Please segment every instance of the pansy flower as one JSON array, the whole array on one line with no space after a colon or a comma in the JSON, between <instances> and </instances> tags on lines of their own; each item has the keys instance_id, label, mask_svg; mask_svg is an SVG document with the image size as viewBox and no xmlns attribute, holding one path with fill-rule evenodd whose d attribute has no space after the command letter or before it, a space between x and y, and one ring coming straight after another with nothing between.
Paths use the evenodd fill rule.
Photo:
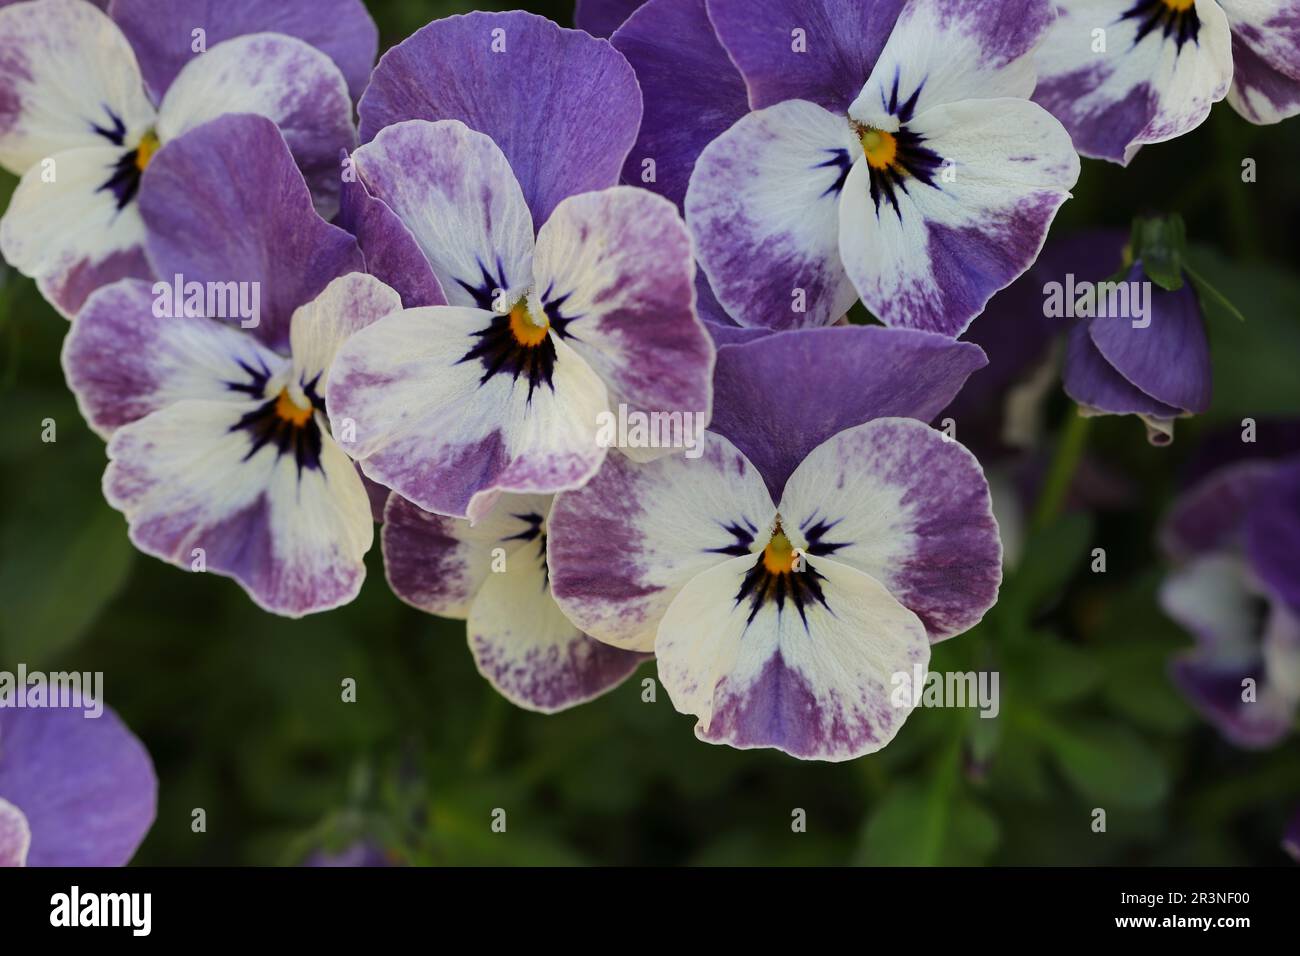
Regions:
<instances>
[{"instance_id":1,"label":"pansy flower","mask_svg":"<svg viewBox=\"0 0 1300 956\"><path fill-rule=\"evenodd\" d=\"M149 278L138 200L143 172L159 151L194 127L228 112L259 113L278 123L324 214L337 207L340 151L355 144L349 81L358 90L376 51L376 31L360 0L288 0L282 3L213 5L197 0L158 3L147 0L115 0L109 16L84 0L32 0L0 8L0 166L22 177L0 224L0 252L16 269L37 280L44 295L66 316L74 315L92 290L122 277Z\"/></svg>"},{"instance_id":2,"label":"pansy flower","mask_svg":"<svg viewBox=\"0 0 1300 956\"><path fill-rule=\"evenodd\" d=\"M934 0L711 0L688 15L685 0L678 0L680 14L663 43L668 52L695 39L701 62L714 60L716 46L726 51L743 79L750 110L703 148L689 175L685 209L700 263L721 306L740 325L782 328L827 325L841 318L859 298L886 324L958 335L989 299L1033 263L1054 215L1078 177L1078 158L1062 125L1029 99L1035 82L1032 53L1055 17L1050 0L973 0L956 4ZM663 109L643 144L683 147L651 158L679 177L692 144L661 129L674 115ZM616 47L647 42L659 0L640 8L613 36ZM726 72L711 123L731 110L733 79ZM699 95L693 83L682 83L680 116ZM655 58L640 52L635 58L650 66Z\"/></svg>"},{"instance_id":3,"label":"pansy flower","mask_svg":"<svg viewBox=\"0 0 1300 956\"><path fill-rule=\"evenodd\" d=\"M1250 459L1232 462L1202 478L1177 500L1162 529L1161 544L1178 565L1161 587L1160 600L1165 612L1192 633L1197 646L1179 656L1172 665L1173 679L1201 714L1238 746L1254 748L1273 746L1290 733L1300 701L1300 563L1300 458L1293 456L1276 460Z\"/></svg>"},{"instance_id":4,"label":"pansy flower","mask_svg":"<svg viewBox=\"0 0 1300 956\"><path fill-rule=\"evenodd\" d=\"M912 708L892 701L897 676L927 667L930 644L969 629L995 600L1000 578L1000 547L982 471L970 453L923 423L941 410L984 359L979 348L930 333L869 327L787 331L718 351L716 416L699 459L676 456L641 465L613 458L586 487L557 495L550 517L549 560L553 591L562 611L584 632L621 648L656 652L661 681L679 711L696 715L699 738L740 748L773 747L799 757L844 761L879 749L891 739Z\"/></svg>"},{"instance_id":5,"label":"pansy flower","mask_svg":"<svg viewBox=\"0 0 1300 956\"><path fill-rule=\"evenodd\" d=\"M109 440L104 490L110 504L125 514L137 548L179 566L231 576L265 609L293 617L346 603L359 593L374 527L362 479L329 430L324 408L328 372L335 351L351 332L400 307L398 294L364 272L364 261L353 237L316 215L307 187L274 123L253 115L228 115L201 126L159 155L145 173L141 202L149 260L159 275L177 277L171 282L120 281L93 294L74 324L64 347L64 371L87 421ZM260 298L260 315L244 322L229 315L228 303L247 294ZM173 301L174 283L183 278L185 288L206 289L203 312Z\"/></svg>"},{"instance_id":6,"label":"pansy flower","mask_svg":"<svg viewBox=\"0 0 1300 956\"><path fill-rule=\"evenodd\" d=\"M1060 17L1037 55L1040 82L1033 96L1065 124L1081 154L1127 165L1142 145L1170 140L1201 125L1213 104L1226 97L1238 113L1254 124L1274 123L1300 112L1300 4L1294 0L1059 0Z\"/></svg>"},{"instance_id":7,"label":"pansy flower","mask_svg":"<svg viewBox=\"0 0 1300 956\"><path fill-rule=\"evenodd\" d=\"M157 781L149 753L112 710L105 708L95 717L81 707L5 707L0 707L0 866L121 866L129 862L152 825L156 813Z\"/></svg>"},{"instance_id":8,"label":"pansy flower","mask_svg":"<svg viewBox=\"0 0 1300 956\"><path fill-rule=\"evenodd\" d=\"M714 348L694 310L694 266L689 235L671 203L644 190L614 185L640 119L640 96L631 68L609 43L526 14L475 14L432 23L386 55L361 103L363 137L379 132L351 156L358 181L362 248L383 262L399 261L404 302L413 269L419 274L417 302L428 303L438 289L446 305L424 305L393 315L352 338L340 351L327 396L332 422L354 421L357 440L347 446L367 476L429 511L478 520L490 510L497 493L546 494L583 484L600 467L607 450L599 432L608 414L677 415L708 422Z\"/></svg>"},{"instance_id":9,"label":"pansy flower","mask_svg":"<svg viewBox=\"0 0 1300 956\"><path fill-rule=\"evenodd\" d=\"M564 616L551 596L546 558L550 496L502 495L490 512L472 526L469 521L430 514L395 494L389 497L382 534L385 569L391 587L401 600L428 613L467 621L468 642L478 670L494 687L517 706L550 714L593 699L623 682L646 656L619 649L584 635Z\"/></svg>"}]
</instances>

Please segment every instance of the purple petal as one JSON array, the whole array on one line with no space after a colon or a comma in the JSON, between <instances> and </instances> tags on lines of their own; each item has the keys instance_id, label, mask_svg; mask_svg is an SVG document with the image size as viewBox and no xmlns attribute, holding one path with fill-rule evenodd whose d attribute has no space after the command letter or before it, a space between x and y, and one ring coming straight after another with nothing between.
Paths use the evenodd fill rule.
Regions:
<instances>
[{"instance_id":1,"label":"purple petal","mask_svg":"<svg viewBox=\"0 0 1300 956\"><path fill-rule=\"evenodd\" d=\"M1002 547L983 470L970 452L941 433L913 419L885 417L842 431L812 451L789 477L778 508L791 543L813 557L821 555L869 574L923 621L932 642L944 640L973 627L996 600L1002 572Z\"/></svg>"},{"instance_id":2,"label":"purple petal","mask_svg":"<svg viewBox=\"0 0 1300 956\"><path fill-rule=\"evenodd\" d=\"M612 42L633 66L644 97L645 111L637 141L622 172L626 182L647 187L682 206L695 160L707 145L749 111L744 81L717 40L707 14L705 0L652 0L617 31ZM646 181L646 160L653 161L654 180Z\"/></svg>"},{"instance_id":3,"label":"purple petal","mask_svg":"<svg viewBox=\"0 0 1300 956\"><path fill-rule=\"evenodd\" d=\"M373 197L358 178L342 183L341 206L337 224L355 236L365 259L366 270L398 292L406 308L447 304L446 296L431 266L411 232L384 202Z\"/></svg>"},{"instance_id":4,"label":"purple petal","mask_svg":"<svg viewBox=\"0 0 1300 956\"><path fill-rule=\"evenodd\" d=\"M87 717L81 708L0 709L0 796L24 812L32 832L28 866L123 866L130 860L154 821L156 811L157 781L148 752L112 710L106 708L99 717Z\"/></svg>"},{"instance_id":5,"label":"purple petal","mask_svg":"<svg viewBox=\"0 0 1300 956\"><path fill-rule=\"evenodd\" d=\"M1090 338L1104 359L1128 381L1159 402L1194 414L1208 410L1211 397L1211 363L1204 322L1194 288L1189 280L1179 291L1168 292L1149 283L1140 263L1134 263L1126 279L1131 289L1144 282L1150 290L1149 315L1142 317L1123 316L1093 319L1088 325ZM1134 322L1149 321L1147 326L1135 327Z\"/></svg>"},{"instance_id":6,"label":"purple petal","mask_svg":"<svg viewBox=\"0 0 1300 956\"><path fill-rule=\"evenodd\" d=\"M179 274L188 282L255 282L260 292L260 321L254 334L272 349L287 351L290 315L299 306L315 298L334 277L366 268L360 251L351 235L318 218L305 182L274 123L253 115L229 115L206 124L168 144L150 163L143 177L140 206L148 234L147 253L157 275L169 278Z\"/></svg>"},{"instance_id":7,"label":"purple petal","mask_svg":"<svg viewBox=\"0 0 1300 956\"><path fill-rule=\"evenodd\" d=\"M1275 468L1257 490L1257 496L1249 507L1245 528L1246 548L1254 571L1268 588L1279 598L1287 603L1295 614L1300 615L1300 458Z\"/></svg>"},{"instance_id":8,"label":"purple petal","mask_svg":"<svg viewBox=\"0 0 1300 956\"><path fill-rule=\"evenodd\" d=\"M987 364L984 353L976 346L930 333L872 326L779 332L757 342L720 349L715 375L715 402L712 429L727 437L760 471L774 500L779 497L788 477L812 450L842 430L879 417L909 417L928 422L951 401L971 373Z\"/></svg>"},{"instance_id":9,"label":"purple petal","mask_svg":"<svg viewBox=\"0 0 1300 956\"><path fill-rule=\"evenodd\" d=\"M708 0L708 12L722 43L746 79L751 107L758 110L789 99L805 99L842 115L862 89L885 45L905 0L762 0ZM802 49L796 42L796 30L803 39Z\"/></svg>"},{"instance_id":10,"label":"purple petal","mask_svg":"<svg viewBox=\"0 0 1300 956\"><path fill-rule=\"evenodd\" d=\"M1171 420L1182 414L1182 410L1158 401L1138 388L1116 370L1105 358L1094 343L1089 333L1089 322L1075 324L1069 333L1063 377L1064 388L1068 396L1081 406L1107 414L1129 414L1144 415L1159 420Z\"/></svg>"},{"instance_id":11,"label":"purple petal","mask_svg":"<svg viewBox=\"0 0 1300 956\"><path fill-rule=\"evenodd\" d=\"M362 0L277 0L273 4L260 0L192 0L112 0L111 15L130 41L140 62L145 81L157 101L161 99L180 70L195 57L193 30L202 29L207 50L227 39L249 34L268 32L286 34L305 41L331 57L347 79L353 100L360 95L366 83L378 49L378 31Z\"/></svg>"},{"instance_id":12,"label":"purple petal","mask_svg":"<svg viewBox=\"0 0 1300 956\"><path fill-rule=\"evenodd\" d=\"M1243 544L1243 531L1247 510L1263 491L1276 468L1273 464L1260 461L1240 461L1221 468L1206 476L1178 497L1162 523L1160 537L1162 548L1169 557L1180 560L1213 551L1236 550Z\"/></svg>"},{"instance_id":13,"label":"purple petal","mask_svg":"<svg viewBox=\"0 0 1300 956\"><path fill-rule=\"evenodd\" d=\"M576 25L594 36L608 38L647 0L577 0L574 15Z\"/></svg>"},{"instance_id":14,"label":"purple petal","mask_svg":"<svg viewBox=\"0 0 1300 956\"><path fill-rule=\"evenodd\" d=\"M556 205L566 196L616 185L641 121L641 97L632 67L609 43L580 31L564 30L544 18L523 12L473 13L436 20L384 54L359 105L362 142L372 140L382 128L410 119L458 120L493 139L506 155L528 202L536 225L544 223Z\"/></svg>"}]
</instances>

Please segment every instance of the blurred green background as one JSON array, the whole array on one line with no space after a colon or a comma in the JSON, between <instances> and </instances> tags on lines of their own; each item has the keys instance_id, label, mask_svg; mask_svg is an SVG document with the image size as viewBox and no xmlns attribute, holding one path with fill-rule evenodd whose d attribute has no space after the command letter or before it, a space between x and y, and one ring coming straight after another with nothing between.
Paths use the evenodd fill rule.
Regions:
<instances>
[{"instance_id":1,"label":"blurred green background","mask_svg":"<svg viewBox=\"0 0 1300 956\"><path fill-rule=\"evenodd\" d=\"M556 717L513 709L477 676L459 623L427 617L398 603L385 586L377 546L363 595L350 607L294 623L262 613L229 580L183 572L132 551L122 518L102 501L103 443L84 425L62 380L58 355L67 324L42 302L32 283L10 272L0 278L0 668L103 670L107 700L147 744L161 780L158 820L135 860L141 864L294 864L310 851L369 839L399 861L444 864L1271 864L1285 862L1278 843L1288 815L1300 802L1300 767L1294 740L1262 754L1236 751L1191 712L1165 677L1168 656L1191 641L1156 608L1153 594L1163 570L1151 534L1175 491L1179 469L1208 431L1246 416L1300 415L1300 286L1295 238L1300 232L1300 119L1272 128L1252 128L1221 103L1204 126L1175 143L1145 148L1127 171L1091 160L1052 232L1127 223L1139 212L1181 212L1198 247L1198 267L1247 315L1246 324L1210 310L1216 398L1212 414L1180 425L1172 448L1150 448L1134 419L1102 419L1091 429L1091 454L1135 487L1129 503L1109 511L1074 512L1032 538L997 607L977 629L934 649L933 670L1000 670L1002 709L998 720L979 720L973 711L918 709L885 752L843 765L802 763L773 752L739 752L700 743L660 688L657 703L642 703L641 679L655 675L652 663L608 697ZM435 17L496 5L370 0L386 48ZM1047 450L1071 411L1057 384L1049 406ZM571 5L539 2L528 7L569 25ZM340 682L351 676L359 684L356 704L341 703ZM1106 547L1107 573L1089 571L1089 551ZM191 810L206 809L207 833L191 832ZM507 810L507 833L491 832L493 808ZM1258 182L1242 183L1241 162L1256 159ZM1097 806L1108 811L1104 835L1090 829ZM807 832L791 832L795 809L807 811ZM57 442L40 441L46 418L57 422ZM15 182L0 178L0 207Z\"/></svg>"}]
</instances>

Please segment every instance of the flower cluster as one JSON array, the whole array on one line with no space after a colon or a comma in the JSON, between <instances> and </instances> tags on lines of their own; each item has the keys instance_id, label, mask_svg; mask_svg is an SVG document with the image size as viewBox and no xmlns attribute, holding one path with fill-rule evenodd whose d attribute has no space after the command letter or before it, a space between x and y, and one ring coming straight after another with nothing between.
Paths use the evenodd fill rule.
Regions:
<instances>
[{"instance_id":1,"label":"flower cluster","mask_svg":"<svg viewBox=\"0 0 1300 956\"><path fill-rule=\"evenodd\" d=\"M70 320L63 369L87 423L108 442L103 489L139 549L184 569L230 576L266 611L294 617L339 607L359 594L378 521L386 580L400 599L431 614L466 619L469 647L484 678L518 706L551 713L608 692L653 655L663 687L704 740L828 760L849 759L885 746L911 711L890 701L891 678L928 662L931 644L968 631L997 600L1003 553L982 464L950 435L929 427L989 356L962 336L1003 288L1069 270L1090 281L1155 278L1161 286L1142 326L1084 316L1070 326L1064 388L1086 413L1140 414L1157 435L1209 404L1208 351L1193 274L1159 242L1087 235L1039 260L1052 222L1080 175L1080 154L1127 163L1137 148L1192 130L1219 98L1260 124L1300 112L1300 7L1291 0L580 0L575 31L528 13L474 13L433 21L376 59L377 33L360 0L241 3L219 11L206 2L27 0L0 6L0 165L22 177L0 224L0 252ZM1169 585L1170 608L1196 626L1196 577L1215 561L1272 604L1269 648L1294 642L1290 584L1270 578L1266 519L1244 562L1216 538ZM1277 663L1268 690L1288 720L1297 695ZM982 339L997 366L1018 347L1013 334ZM1255 477L1290 495L1294 474Z\"/></svg>"}]
</instances>

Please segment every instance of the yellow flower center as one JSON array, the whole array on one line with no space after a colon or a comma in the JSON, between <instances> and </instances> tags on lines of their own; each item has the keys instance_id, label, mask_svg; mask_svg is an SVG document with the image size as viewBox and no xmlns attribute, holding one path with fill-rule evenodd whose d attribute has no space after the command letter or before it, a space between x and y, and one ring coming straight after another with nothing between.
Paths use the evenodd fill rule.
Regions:
<instances>
[{"instance_id":1,"label":"yellow flower center","mask_svg":"<svg viewBox=\"0 0 1300 956\"><path fill-rule=\"evenodd\" d=\"M276 401L275 412L279 418L297 427L303 427L309 422L313 414L313 409L310 404L304 407L296 403L290 395L289 391L286 387L280 393Z\"/></svg>"},{"instance_id":2,"label":"yellow flower center","mask_svg":"<svg viewBox=\"0 0 1300 956\"><path fill-rule=\"evenodd\" d=\"M778 524L770 540L764 550L762 559L765 569L770 573L774 575L789 573L793 568L796 558L795 550L788 538Z\"/></svg>"},{"instance_id":3,"label":"yellow flower center","mask_svg":"<svg viewBox=\"0 0 1300 956\"><path fill-rule=\"evenodd\" d=\"M161 145L156 134L151 130L144 134L136 149L135 164L138 170L143 172Z\"/></svg>"},{"instance_id":4,"label":"yellow flower center","mask_svg":"<svg viewBox=\"0 0 1300 956\"><path fill-rule=\"evenodd\" d=\"M893 165L896 159L898 150L897 140L893 133L870 127L866 127L861 130L860 136L861 142L868 163L873 169L881 170L886 169Z\"/></svg>"},{"instance_id":5,"label":"yellow flower center","mask_svg":"<svg viewBox=\"0 0 1300 956\"><path fill-rule=\"evenodd\" d=\"M1184 12L1192 8L1195 4L1195 0L1163 0L1164 5L1175 12Z\"/></svg>"},{"instance_id":6,"label":"yellow flower center","mask_svg":"<svg viewBox=\"0 0 1300 956\"><path fill-rule=\"evenodd\" d=\"M548 317L543 313L539 320L530 312L526 296L514 305L509 314L510 329L515 339L523 347L533 347L539 345L546 340L550 326Z\"/></svg>"}]
</instances>

